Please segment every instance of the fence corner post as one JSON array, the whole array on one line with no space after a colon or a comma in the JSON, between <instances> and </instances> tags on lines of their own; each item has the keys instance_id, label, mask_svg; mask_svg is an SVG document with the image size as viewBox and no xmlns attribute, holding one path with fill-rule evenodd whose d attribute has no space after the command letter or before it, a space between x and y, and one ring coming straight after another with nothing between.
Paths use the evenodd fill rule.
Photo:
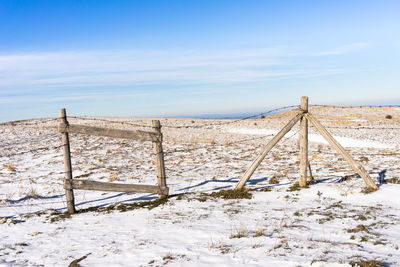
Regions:
<instances>
[{"instance_id":1,"label":"fence corner post","mask_svg":"<svg viewBox=\"0 0 400 267\"><path fill-rule=\"evenodd\" d=\"M154 151L156 158L157 180L160 191L159 196L160 198L168 196L168 188L166 184L166 176L165 172L164 155L162 145L162 140L161 125L159 120L152 120L152 125L154 132L156 132L158 136L157 141L154 141L153 144Z\"/></svg>"},{"instance_id":2,"label":"fence corner post","mask_svg":"<svg viewBox=\"0 0 400 267\"><path fill-rule=\"evenodd\" d=\"M302 187L306 187L307 185L307 178L308 156L308 122L305 116L303 116L300 121L299 143L300 157L300 173L299 186ZM308 111L308 97L306 96L302 96L301 99L301 103L300 108L307 113Z\"/></svg>"},{"instance_id":3,"label":"fence corner post","mask_svg":"<svg viewBox=\"0 0 400 267\"><path fill-rule=\"evenodd\" d=\"M62 139L64 155L65 176L64 183L64 187L66 195L67 207L67 211L71 214L72 214L76 212L75 207L75 203L73 189L71 185L72 179L73 179L72 172L72 167L70 153L70 148L69 137L68 132L64 131L66 132L62 132ZM65 108L64 108L60 110L60 124L67 125L68 125L67 117Z\"/></svg>"}]
</instances>

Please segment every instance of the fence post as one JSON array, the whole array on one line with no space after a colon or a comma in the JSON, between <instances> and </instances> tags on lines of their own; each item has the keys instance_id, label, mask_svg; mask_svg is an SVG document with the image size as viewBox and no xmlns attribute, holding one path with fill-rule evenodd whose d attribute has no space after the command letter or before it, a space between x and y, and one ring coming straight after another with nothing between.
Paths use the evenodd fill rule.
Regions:
<instances>
[{"instance_id":1,"label":"fence post","mask_svg":"<svg viewBox=\"0 0 400 267\"><path fill-rule=\"evenodd\" d=\"M247 182L265 157L270 150L282 139L285 134L289 132L296 123L302 118L304 114L302 110L297 110L297 114L282 128L278 134L273 137L268 143L260 155L255 159L251 165L246 171L237 184L235 188L235 190L242 190Z\"/></svg>"},{"instance_id":2,"label":"fence post","mask_svg":"<svg viewBox=\"0 0 400 267\"><path fill-rule=\"evenodd\" d=\"M307 178L308 156L308 122L305 116L303 116L300 121L299 143L300 155L300 173L299 186L302 187L306 187L307 183ZM302 96L301 99L301 104L300 108L306 113L308 112L308 97L306 96Z\"/></svg>"},{"instance_id":3,"label":"fence post","mask_svg":"<svg viewBox=\"0 0 400 267\"><path fill-rule=\"evenodd\" d=\"M72 169L70 153L70 148L69 137L68 132L63 132L62 135L62 141L64 149L64 159L65 173L64 186L66 195L67 205L67 209L70 214L72 214L76 212L75 210L75 206L74 195L72 187L72 183L71 183L73 178L72 173ZM63 125L68 125L67 117L65 108L64 108L60 110L60 123L65 124Z\"/></svg>"},{"instance_id":4,"label":"fence post","mask_svg":"<svg viewBox=\"0 0 400 267\"><path fill-rule=\"evenodd\" d=\"M152 120L152 122L153 130L157 133L159 137L157 141L153 142L154 153L155 153L156 158L157 180L161 192L159 196L163 197L168 195L168 189L166 183L166 179L165 168L163 151L162 144L162 137L160 121L158 120Z\"/></svg>"},{"instance_id":5,"label":"fence post","mask_svg":"<svg viewBox=\"0 0 400 267\"><path fill-rule=\"evenodd\" d=\"M337 152L341 154L348 163L353 170L359 174L369 188L376 190L378 189L377 185L373 182L364 168L352 158L348 152L335 140L332 136L320 123L316 118L309 113L308 112L305 116L311 123L319 132L325 139Z\"/></svg>"}]
</instances>

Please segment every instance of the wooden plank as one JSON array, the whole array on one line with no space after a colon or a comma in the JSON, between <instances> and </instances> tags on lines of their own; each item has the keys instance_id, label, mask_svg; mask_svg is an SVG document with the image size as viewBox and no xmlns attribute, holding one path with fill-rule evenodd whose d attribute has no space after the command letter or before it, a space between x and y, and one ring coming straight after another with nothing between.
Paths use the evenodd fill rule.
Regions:
<instances>
[{"instance_id":1,"label":"wooden plank","mask_svg":"<svg viewBox=\"0 0 400 267\"><path fill-rule=\"evenodd\" d=\"M293 126L300 120L304 113L304 111L299 109L297 113L287 124L267 145L259 156L254 160L252 164L249 168L244 174L238 183L235 188L237 190L241 190L259 165L265 157L270 150L281 140L286 133L290 131Z\"/></svg>"},{"instance_id":2,"label":"wooden plank","mask_svg":"<svg viewBox=\"0 0 400 267\"><path fill-rule=\"evenodd\" d=\"M299 186L302 187L306 187L307 185L307 178L308 146L308 123L307 119L303 116L300 121L299 143L300 157L300 173ZM301 96L301 104L300 108L306 113L308 112L308 98L307 96L303 96L302 98Z\"/></svg>"},{"instance_id":3,"label":"wooden plank","mask_svg":"<svg viewBox=\"0 0 400 267\"><path fill-rule=\"evenodd\" d=\"M62 133L66 132L71 133L75 133L91 135L118 138L132 139L142 141L155 141L159 140L160 136L153 132L140 131L140 130L135 131L125 130L111 129L88 126L69 124L59 124L58 131Z\"/></svg>"},{"instance_id":4,"label":"wooden plank","mask_svg":"<svg viewBox=\"0 0 400 267\"><path fill-rule=\"evenodd\" d=\"M145 193L154 193L159 194L168 195L168 189L162 189L158 186L154 185L128 184L110 183L85 180L73 179L69 185L65 185L66 189L73 189L90 190L107 191L122 192Z\"/></svg>"},{"instance_id":5,"label":"wooden plank","mask_svg":"<svg viewBox=\"0 0 400 267\"><path fill-rule=\"evenodd\" d=\"M315 127L326 140L334 149L341 154L348 163L352 169L360 175L368 187L375 190L378 188L376 184L372 181L368 174L362 166L354 160L346 150L338 143L320 123L316 118L309 113L308 112L305 116Z\"/></svg>"},{"instance_id":6,"label":"wooden plank","mask_svg":"<svg viewBox=\"0 0 400 267\"><path fill-rule=\"evenodd\" d=\"M73 178L72 173L72 167L70 153L70 148L69 137L67 132L63 132L62 134L63 152L64 158L65 174L64 185L69 185L71 182ZM70 214L72 214L76 212L75 208L75 204L73 191L71 187L71 189L65 189L67 205L67 209ZM67 125L68 123L66 116L66 110L61 108L60 113L60 124Z\"/></svg>"},{"instance_id":7,"label":"wooden plank","mask_svg":"<svg viewBox=\"0 0 400 267\"><path fill-rule=\"evenodd\" d=\"M157 180L158 184L161 188L167 188L166 181L165 165L162 144L162 137L160 121L158 120L153 120L152 123L153 129L157 134L157 136L160 136L159 140L155 142L153 142L153 148L155 155L156 159L155 163L156 163L157 176ZM160 197L164 197L166 195L160 195Z\"/></svg>"}]
</instances>

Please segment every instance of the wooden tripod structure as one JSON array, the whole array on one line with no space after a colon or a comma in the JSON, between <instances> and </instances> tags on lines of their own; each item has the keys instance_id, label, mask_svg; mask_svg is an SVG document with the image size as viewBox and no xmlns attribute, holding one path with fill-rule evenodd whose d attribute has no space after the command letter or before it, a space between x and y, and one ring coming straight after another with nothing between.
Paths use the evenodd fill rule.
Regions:
<instances>
[{"instance_id":1,"label":"wooden tripod structure","mask_svg":"<svg viewBox=\"0 0 400 267\"><path fill-rule=\"evenodd\" d=\"M283 138L285 134L289 132L296 123L300 121L299 143L300 157L300 170L299 187L306 187L307 183L307 179L308 155L308 122L310 122L333 148L340 154L341 154L355 172L359 174L369 189L378 189L377 185L371 179L363 167L353 159L350 155L332 136L308 110L308 96L301 96L301 104L296 114L266 146L262 152L253 162L244 174L236 186L234 190L241 190L271 149Z\"/></svg>"}]
</instances>

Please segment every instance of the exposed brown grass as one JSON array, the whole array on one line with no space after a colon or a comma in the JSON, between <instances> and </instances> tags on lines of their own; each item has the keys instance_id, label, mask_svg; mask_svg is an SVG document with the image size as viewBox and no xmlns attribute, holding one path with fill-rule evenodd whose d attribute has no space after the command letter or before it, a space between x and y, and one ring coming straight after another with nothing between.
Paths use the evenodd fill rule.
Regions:
<instances>
[{"instance_id":1,"label":"exposed brown grass","mask_svg":"<svg viewBox=\"0 0 400 267\"><path fill-rule=\"evenodd\" d=\"M113 173L109 176L108 181L108 182L112 182L117 180L118 178L118 177L117 173Z\"/></svg>"},{"instance_id":2,"label":"exposed brown grass","mask_svg":"<svg viewBox=\"0 0 400 267\"><path fill-rule=\"evenodd\" d=\"M15 166L10 164L7 164L2 167L4 168L10 172L15 172L16 171L16 167Z\"/></svg>"},{"instance_id":3,"label":"exposed brown grass","mask_svg":"<svg viewBox=\"0 0 400 267\"><path fill-rule=\"evenodd\" d=\"M237 228L236 228L231 232L230 239L236 238L240 238L247 237L249 233L248 229L247 228L244 224L241 224L241 226Z\"/></svg>"},{"instance_id":4,"label":"exposed brown grass","mask_svg":"<svg viewBox=\"0 0 400 267\"><path fill-rule=\"evenodd\" d=\"M374 260L360 260L358 261L351 261L349 264L353 267L382 267L384 266L383 262L378 261Z\"/></svg>"},{"instance_id":5,"label":"exposed brown grass","mask_svg":"<svg viewBox=\"0 0 400 267\"><path fill-rule=\"evenodd\" d=\"M367 187L366 187L362 189L361 192L361 193L368 194L376 191L378 190L373 188Z\"/></svg>"},{"instance_id":6,"label":"exposed brown grass","mask_svg":"<svg viewBox=\"0 0 400 267\"><path fill-rule=\"evenodd\" d=\"M400 184L400 182L399 178L391 178L389 179L385 179L385 182L395 184Z\"/></svg>"},{"instance_id":7,"label":"exposed brown grass","mask_svg":"<svg viewBox=\"0 0 400 267\"><path fill-rule=\"evenodd\" d=\"M306 188L310 187L307 185L304 187L300 187L299 183L294 183L293 185L289 187L287 191L290 192L297 191L301 189L302 188Z\"/></svg>"},{"instance_id":8,"label":"exposed brown grass","mask_svg":"<svg viewBox=\"0 0 400 267\"><path fill-rule=\"evenodd\" d=\"M279 184L280 182L280 178L283 177L279 175L275 175L273 176L268 180L269 184Z\"/></svg>"},{"instance_id":9,"label":"exposed brown grass","mask_svg":"<svg viewBox=\"0 0 400 267\"><path fill-rule=\"evenodd\" d=\"M209 195L212 197L214 197L226 199L250 199L252 198L252 194L246 189L240 190L230 189L228 190L221 190L217 192L213 192Z\"/></svg>"},{"instance_id":10,"label":"exposed brown grass","mask_svg":"<svg viewBox=\"0 0 400 267\"><path fill-rule=\"evenodd\" d=\"M356 228L350 229L346 229L347 232L350 233L364 232L369 233L368 227L364 225L360 225L362 224L358 225Z\"/></svg>"}]
</instances>

